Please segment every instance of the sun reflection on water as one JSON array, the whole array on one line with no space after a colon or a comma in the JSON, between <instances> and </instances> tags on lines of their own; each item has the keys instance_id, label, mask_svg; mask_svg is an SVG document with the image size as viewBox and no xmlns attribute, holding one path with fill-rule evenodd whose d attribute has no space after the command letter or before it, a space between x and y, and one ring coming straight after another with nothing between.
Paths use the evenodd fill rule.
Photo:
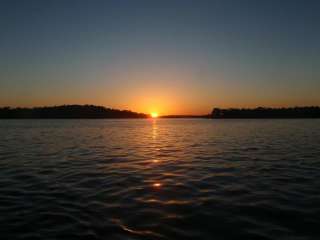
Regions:
<instances>
[{"instance_id":1,"label":"sun reflection on water","mask_svg":"<svg viewBox=\"0 0 320 240\"><path fill-rule=\"evenodd\" d=\"M153 119L152 124L152 138L155 139L157 138L158 133L157 120L155 119Z\"/></svg>"}]
</instances>

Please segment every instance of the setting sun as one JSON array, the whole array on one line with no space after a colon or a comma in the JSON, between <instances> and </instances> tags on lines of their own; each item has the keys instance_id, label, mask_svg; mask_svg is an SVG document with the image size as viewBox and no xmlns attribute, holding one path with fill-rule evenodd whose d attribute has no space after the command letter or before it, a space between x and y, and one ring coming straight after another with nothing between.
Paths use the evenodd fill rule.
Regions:
<instances>
[{"instance_id":1,"label":"setting sun","mask_svg":"<svg viewBox=\"0 0 320 240\"><path fill-rule=\"evenodd\" d=\"M158 117L158 113L157 112L153 112L150 114L152 118L157 118Z\"/></svg>"},{"instance_id":2,"label":"setting sun","mask_svg":"<svg viewBox=\"0 0 320 240\"><path fill-rule=\"evenodd\" d=\"M163 184L156 182L158 183L154 183L153 186L158 188L159 187L163 186L161 185Z\"/></svg>"}]
</instances>

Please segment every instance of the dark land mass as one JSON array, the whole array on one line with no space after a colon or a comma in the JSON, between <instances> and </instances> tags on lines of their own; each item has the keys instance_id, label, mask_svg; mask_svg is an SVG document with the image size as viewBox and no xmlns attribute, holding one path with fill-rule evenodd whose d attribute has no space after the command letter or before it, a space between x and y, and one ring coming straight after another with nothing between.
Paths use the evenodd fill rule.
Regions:
<instances>
[{"instance_id":1,"label":"dark land mass","mask_svg":"<svg viewBox=\"0 0 320 240\"><path fill-rule=\"evenodd\" d=\"M4 107L0 108L0 119L30 119L34 118L45 119L75 119L79 118L90 119L117 118L146 118L151 117L147 114L134 112L127 110L120 110L108 108L102 106L86 105L63 105L61 106L44 107L24 108L16 108ZM161 118L211 118L216 119L239 118L320 118L320 107L316 106L309 107L278 108L267 108L261 107L252 109L242 108L234 108L226 109L214 108L211 114L205 115L167 115L159 117Z\"/></svg>"},{"instance_id":2,"label":"dark land mass","mask_svg":"<svg viewBox=\"0 0 320 240\"><path fill-rule=\"evenodd\" d=\"M214 108L211 114L211 118L217 119L236 118L320 118L320 107L316 106L312 106L310 107L303 107L281 108L265 108L261 107L252 109L224 109Z\"/></svg>"},{"instance_id":3,"label":"dark land mass","mask_svg":"<svg viewBox=\"0 0 320 240\"><path fill-rule=\"evenodd\" d=\"M0 108L0 119L33 119L31 118L48 119L50 118L55 119L70 119L81 118L92 119L115 118L145 118L150 117L146 114L133 112L126 110L120 110L91 105L64 105L62 106L45 107L25 108L14 108L6 107Z\"/></svg>"}]
</instances>

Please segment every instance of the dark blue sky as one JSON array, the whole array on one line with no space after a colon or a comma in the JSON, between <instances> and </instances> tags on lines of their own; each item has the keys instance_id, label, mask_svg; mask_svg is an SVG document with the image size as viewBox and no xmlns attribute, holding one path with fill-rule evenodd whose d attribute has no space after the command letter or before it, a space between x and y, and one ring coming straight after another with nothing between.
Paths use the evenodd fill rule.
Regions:
<instances>
[{"instance_id":1,"label":"dark blue sky","mask_svg":"<svg viewBox=\"0 0 320 240\"><path fill-rule=\"evenodd\" d=\"M82 103L96 104L139 111L158 111L163 114L172 113L200 113L209 112L213 106L227 107L234 106L259 106L320 105L320 99L320 1L285 0L271 1L238 0L232 1L190 1L186 0L174 1L93 1L33 0L7 1L0 2L0 105L25 106Z\"/></svg>"}]
</instances>

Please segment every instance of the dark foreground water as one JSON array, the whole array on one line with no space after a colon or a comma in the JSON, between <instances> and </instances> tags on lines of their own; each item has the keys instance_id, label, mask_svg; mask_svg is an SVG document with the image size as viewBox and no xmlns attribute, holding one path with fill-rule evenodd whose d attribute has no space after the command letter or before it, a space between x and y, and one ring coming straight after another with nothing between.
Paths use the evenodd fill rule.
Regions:
<instances>
[{"instance_id":1,"label":"dark foreground water","mask_svg":"<svg viewBox=\"0 0 320 240\"><path fill-rule=\"evenodd\" d=\"M154 120L0 120L0 239L191 239L320 239L320 120L255 120L160 119Z\"/></svg>"}]
</instances>

